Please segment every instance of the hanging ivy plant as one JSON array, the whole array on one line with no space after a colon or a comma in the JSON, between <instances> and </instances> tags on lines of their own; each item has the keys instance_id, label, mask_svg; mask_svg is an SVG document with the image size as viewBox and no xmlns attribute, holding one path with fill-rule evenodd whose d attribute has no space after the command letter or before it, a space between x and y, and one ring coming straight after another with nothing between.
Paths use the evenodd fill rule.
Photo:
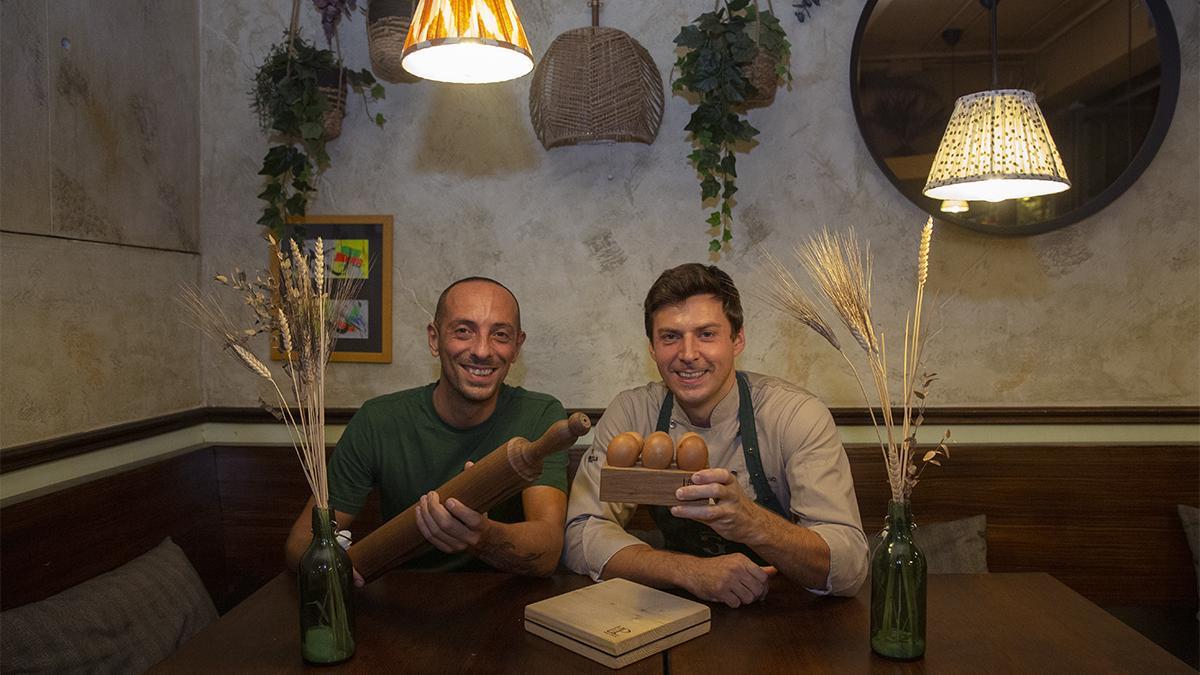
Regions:
<instances>
[{"instance_id":1,"label":"hanging ivy plant","mask_svg":"<svg viewBox=\"0 0 1200 675\"><path fill-rule=\"evenodd\" d=\"M385 97L384 88L367 69L357 71L344 68L333 51L314 47L300 36L288 31L281 42L273 45L266 59L256 73L252 91L252 107L263 131L276 143L269 148L259 172L267 181L258 197L266 203L257 224L268 226L278 237L289 215L305 215L307 205L315 190L314 180L329 164L329 156L325 148L328 138L324 122L326 113L332 107L329 99L321 90L321 84L326 81L340 90L342 78L368 104L368 99L377 101ZM371 120L381 128L385 122L384 115L376 113Z\"/></svg>"},{"instance_id":2,"label":"hanging ivy plant","mask_svg":"<svg viewBox=\"0 0 1200 675\"><path fill-rule=\"evenodd\" d=\"M696 96L699 102L686 127L696 148L687 156L699 174L702 204L717 199L718 205L705 221L710 236L709 251L715 260L732 239L732 198L737 191L735 146L752 140L760 132L743 117L746 102L759 92L749 78L749 70L761 50L773 60L776 77L768 86L776 86L781 79L790 81L789 69L790 45L778 20L770 11L760 11L748 0L728 0L713 11L702 14L690 24L682 27L674 43L683 50L675 64L680 76L672 83L674 92L686 91Z\"/></svg>"}]
</instances>

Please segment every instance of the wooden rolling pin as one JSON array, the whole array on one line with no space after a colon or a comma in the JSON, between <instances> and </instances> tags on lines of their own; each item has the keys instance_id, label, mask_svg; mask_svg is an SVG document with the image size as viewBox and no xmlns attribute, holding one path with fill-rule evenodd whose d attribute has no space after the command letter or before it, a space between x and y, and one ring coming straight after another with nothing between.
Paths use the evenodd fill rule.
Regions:
<instances>
[{"instance_id":1,"label":"wooden rolling pin","mask_svg":"<svg viewBox=\"0 0 1200 675\"><path fill-rule=\"evenodd\" d=\"M556 422L538 439L532 442L520 437L513 438L490 453L472 467L451 479L436 490L442 502L454 498L475 511L484 512L519 492L541 475L545 457L557 451L566 449L590 429L590 419L578 411L567 419ZM416 523L416 508L414 504L350 547L348 553L357 571L369 582L383 573L433 548L420 533Z\"/></svg>"}]
</instances>

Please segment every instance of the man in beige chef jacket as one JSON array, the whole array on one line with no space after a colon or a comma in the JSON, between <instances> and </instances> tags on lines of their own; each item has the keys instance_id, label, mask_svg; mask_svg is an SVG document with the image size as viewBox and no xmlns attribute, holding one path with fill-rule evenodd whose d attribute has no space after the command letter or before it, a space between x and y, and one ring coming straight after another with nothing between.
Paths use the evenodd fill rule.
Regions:
<instances>
[{"instance_id":1,"label":"man in beige chef jacket","mask_svg":"<svg viewBox=\"0 0 1200 675\"><path fill-rule=\"evenodd\" d=\"M643 311L650 353L663 380L620 393L607 408L594 433L593 445L583 457L570 494L563 559L568 568L597 580L620 577L652 586L681 588L702 599L737 607L765 597L770 577L778 573L818 594L854 595L867 575L867 543L861 524L849 465L828 408L809 392L778 378L734 370L734 360L744 349L745 337L739 292L728 275L716 267L690 263L663 272L647 294ZM599 501L599 479L609 441L620 432L635 431L647 436L660 429L677 441L686 432L700 433L709 447L709 468L695 473L691 485L680 488L676 496L690 505L648 507L665 540L665 550L653 548L624 530L638 505Z\"/></svg>"}]
</instances>

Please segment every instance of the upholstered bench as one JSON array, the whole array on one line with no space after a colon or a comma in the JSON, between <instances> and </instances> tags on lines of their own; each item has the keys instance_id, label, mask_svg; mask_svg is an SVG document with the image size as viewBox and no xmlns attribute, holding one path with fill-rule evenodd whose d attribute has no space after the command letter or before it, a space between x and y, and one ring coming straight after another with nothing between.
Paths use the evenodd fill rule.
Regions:
<instances>
[{"instance_id":1,"label":"upholstered bench","mask_svg":"<svg viewBox=\"0 0 1200 675\"><path fill-rule=\"evenodd\" d=\"M48 598L0 613L0 671L7 673L62 673L66 672L139 673L163 659L218 616L215 607L199 577L181 549L168 537L152 550L118 568L63 591Z\"/></svg>"}]
</instances>

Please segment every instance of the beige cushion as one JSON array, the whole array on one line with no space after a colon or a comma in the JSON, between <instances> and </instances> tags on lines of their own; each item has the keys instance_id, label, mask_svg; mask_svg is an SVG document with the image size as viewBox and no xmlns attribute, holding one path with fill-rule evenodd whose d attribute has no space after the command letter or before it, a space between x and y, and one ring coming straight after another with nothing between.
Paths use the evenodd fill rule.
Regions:
<instances>
[{"instance_id":1,"label":"beige cushion","mask_svg":"<svg viewBox=\"0 0 1200 675\"><path fill-rule=\"evenodd\" d=\"M216 610L201 581L182 550L168 537L154 549L118 568L41 601L0 613L0 671L7 673L140 673L172 653L177 647L217 617Z\"/></svg>"},{"instance_id":2,"label":"beige cushion","mask_svg":"<svg viewBox=\"0 0 1200 675\"><path fill-rule=\"evenodd\" d=\"M918 548L925 554L929 574L964 573L987 573L986 518L983 514L953 521L923 524L918 523L913 536Z\"/></svg>"}]
</instances>

